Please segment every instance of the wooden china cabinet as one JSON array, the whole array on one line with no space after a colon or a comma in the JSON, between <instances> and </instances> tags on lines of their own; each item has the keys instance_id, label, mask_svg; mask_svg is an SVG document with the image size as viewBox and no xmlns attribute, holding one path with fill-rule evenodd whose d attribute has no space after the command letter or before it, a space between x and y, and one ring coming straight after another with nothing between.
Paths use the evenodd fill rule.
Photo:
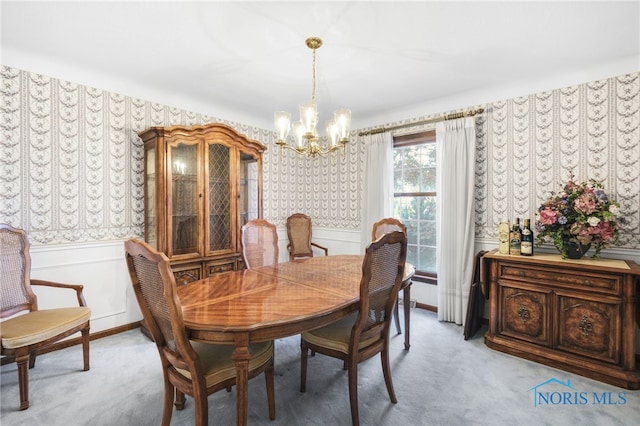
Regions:
<instances>
[{"instance_id":1,"label":"wooden china cabinet","mask_svg":"<svg viewBox=\"0 0 640 426\"><path fill-rule=\"evenodd\" d=\"M485 344L491 348L628 389L640 389L640 372L636 364L636 325L638 321L637 296L640 283L640 266L631 261L604 259L563 260L559 255L543 254L530 257L505 255L494 251L483 256L490 280L490 298L489 329L485 336Z\"/></svg>"},{"instance_id":2,"label":"wooden china cabinet","mask_svg":"<svg viewBox=\"0 0 640 426\"><path fill-rule=\"evenodd\" d=\"M139 134L144 143L145 239L150 245L168 256L177 284L181 285L213 274L243 268L241 249L241 227L249 220L262 217L262 167L262 156L266 146L239 133L227 125L215 123L190 127L177 126L167 127L153 127Z\"/></svg>"}]
</instances>

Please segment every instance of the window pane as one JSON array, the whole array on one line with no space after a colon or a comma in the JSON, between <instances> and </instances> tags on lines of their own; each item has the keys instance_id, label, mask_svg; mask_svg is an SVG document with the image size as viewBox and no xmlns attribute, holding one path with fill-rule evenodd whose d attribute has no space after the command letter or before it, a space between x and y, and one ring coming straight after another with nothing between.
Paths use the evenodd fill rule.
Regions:
<instances>
[{"instance_id":1,"label":"window pane","mask_svg":"<svg viewBox=\"0 0 640 426\"><path fill-rule=\"evenodd\" d=\"M395 217L402 221L406 225L407 220L414 220L419 218L419 199L415 197L395 197L394 200L394 217Z\"/></svg>"},{"instance_id":2,"label":"window pane","mask_svg":"<svg viewBox=\"0 0 640 426\"><path fill-rule=\"evenodd\" d=\"M419 247L419 259L417 263L412 263L415 265L419 265L415 268L418 270L431 273L436 273L436 251L435 247Z\"/></svg>"},{"instance_id":3,"label":"window pane","mask_svg":"<svg viewBox=\"0 0 640 426\"><path fill-rule=\"evenodd\" d=\"M394 149L393 156L393 162L394 170L400 170L402 167L403 163L404 151L400 149Z\"/></svg>"},{"instance_id":4,"label":"window pane","mask_svg":"<svg viewBox=\"0 0 640 426\"><path fill-rule=\"evenodd\" d=\"M403 222L407 228L407 240L408 244L407 261L413 264L419 273L436 274L436 208L437 198L435 194L436 188L436 148L433 137L429 139L425 138L425 142L406 146L394 146L394 189L396 193L394 200L394 216ZM400 193L411 193L413 196L400 196Z\"/></svg>"},{"instance_id":5,"label":"window pane","mask_svg":"<svg viewBox=\"0 0 640 426\"><path fill-rule=\"evenodd\" d=\"M420 192L436 192L436 168L425 168L421 170Z\"/></svg>"},{"instance_id":6,"label":"window pane","mask_svg":"<svg viewBox=\"0 0 640 426\"><path fill-rule=\"evenodd\" d=\"M401 219L401 222L403 222L407 228L407 243L410 244L417 244L418 242L418 227L417 225L418 221L416 220L407 220Z\"/></svg>"},{"instance_id":7,"label":"window pane","mask_svg":"<svg viewBox=\"0 0 640 426\"><path fill-rule=\"evenodd\" d=\"M435 168L437 164L436 163L436 147L434 143L428 143L420 145L421 155L421 164L425 167Z\"/></svg>"},{"instance_id":8,"label":"window pane","mask_svg":"<svg viewBox=\"0 0 640 426\"><path fill-rule=\"evenodd\" d=\"M394 148L394 192L417 192L421 190L423 178L422 176L423 160L429 161L428 154L422 152L422 148L419 144L418 146L413 146L398 148Z\"/></svg>"},{"instance_id":9,"label":"window pane","mask_svg":"<svg viewBox=\"0 0 640 426\"><path fill-rule=\"evenodd\" d=\"M394 216L404 223L407 228L407 240L409 247L408 253L412 253L413 259L408 261L416 266L417 270L427 272L435 273L436 222L435 221L436 197L430 196L416 196L412 197L394 197Z\"/></svg>"},{"instance_id":10,"label":"window pane","mask_svg":"<svg viewBox=\"0 0 640 426\"><path fill-rule=\"evenodd\" d=\"M403 184L400 192L414 192L418 191L420 187L421 175L421 170L417 168L404 168L403 171Z\"/></svg>"},{"instance_id":11,"label":"window pane","mask_svg":"<svg viewBox=\"0 0 640 426\"><path fill-rule=\"evenodd\" d=\"M435 221L420 221L419 245L425 246L436 247L436 230Z\"/></svg>"},{"instance_id":12,"label":"window pane","mask_svg":"<svg viewBox=\"0 0 640 426\"><path fill-rule=\"evenodd\" d=\"M420 218L422 219L435 221L436 217L436 197L430 196L426 196L424 197L416 197L420 204L419 210L421 213Z\"/></svg>"},{"instance_id":13,"label":"window pane","mask_svg":"<svg viewBox=\"0 0 640 426\"><path fill-rule=\"evenodd\" d=\"M406 262L407 262L415 266L413 267L419 270L417 256L417 252L418 250L416 245L409 245L408 243L407 250Z\"/></svg>"}]
</instances>

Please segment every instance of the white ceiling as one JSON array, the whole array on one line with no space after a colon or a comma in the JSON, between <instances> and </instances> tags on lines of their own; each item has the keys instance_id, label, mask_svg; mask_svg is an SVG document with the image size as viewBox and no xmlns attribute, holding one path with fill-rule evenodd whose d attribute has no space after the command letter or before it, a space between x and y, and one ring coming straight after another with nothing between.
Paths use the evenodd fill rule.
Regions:
<instances>
[{"instance_id":1,"label":"white ceiling","mask_svg":"<svg viewBox=\"0 0 640 426\"><path fill-rule=\"evenodd\" d=\"M497 1L328 2L216 1L182 2L14 1L1 0L1 59L3 64L107 90L271 129L274 110L289 110L296 119L298 105L311 97L311 52L303 42L309 36L320 36L325 43L317 52L317 95L321 124L337 107L351 108L354 128L389 122L395 112L413 105L426 105L467 93L491 92L491 88L520 85L561 75L577 74L607 63L624 63L629 72L640 71L640 3L636 1L571 1L567 2Z\"/></svg>"}]
</instances>

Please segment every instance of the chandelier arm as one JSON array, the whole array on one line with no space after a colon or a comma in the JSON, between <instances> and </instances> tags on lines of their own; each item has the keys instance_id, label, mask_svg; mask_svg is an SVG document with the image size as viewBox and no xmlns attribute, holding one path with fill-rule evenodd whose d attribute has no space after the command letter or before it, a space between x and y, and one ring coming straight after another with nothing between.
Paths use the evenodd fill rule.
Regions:
<instances>
[{"instance_id":1,"label":"chandelier arm","mask_svg":"<svg viewBox=\"0 0 640 426\"><path fill-rule=\"evenodd\" d=\"M322 46L322 40L317 37L306 38L305 44L312 50L312 84L311 103L300 105L301 121L294 123L293 129L298 140L297 145L291 146L286 142L290 121L290 114L286 112L275 112L275 124L277 135L276 145L280 147L280 157L284 148L294 151L300 155L313 158L317 156L323 157L342 148L343 154L345 156L345 146L348 141L349 129L351 121L351 112L347 109L339 109L334 114L334 118L327 123L329 143L327 149L319 145L316 130L318 118L316 93L316 50ZM307 142L302 142L303 137Z\"/></svg>"},{"instance_id":2,"label":"chandelier arm","mask_svg":"<svg viewBox=\"0 0 640 426\"><path fill-rule=\"evenodd\" d=\"M282 149L286 149L294 151L299 154L303 155L307 157L315 158L317 156L323 157L341 148L345 151L345 143L341 143L340 145L334 145L327 148L323 148L317 144L313 145L309 142L301 147L296 146L292 146L284 142L275 142L280 148L280 154L282 154Z\"/></svg>"}]
</instances>

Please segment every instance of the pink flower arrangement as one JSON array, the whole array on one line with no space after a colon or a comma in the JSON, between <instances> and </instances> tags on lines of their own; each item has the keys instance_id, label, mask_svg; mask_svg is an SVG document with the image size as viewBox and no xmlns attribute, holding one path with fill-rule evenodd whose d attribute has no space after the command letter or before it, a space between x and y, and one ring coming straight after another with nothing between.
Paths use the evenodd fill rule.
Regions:
<instances>
[{"instance_id":1,"label":"pink flower arrangement","mask_svg":"<svg viewBox=\"0 0 640 426\"><path fill-rule=\"evenodd\" d=\"M539 209L539 220L536 224L537 236L536 246L542 245L549 236L565 258L566 256L566 244L571 243L595 247L595 253L593 257L598 257L602 248L607 248L618 240L619 228L616 216L619 212L619 204L615 201L610 199L604 191L602 183L593 179L587 182L579 183L574 182L574 176L572 172L568 181L559 194L552 193L550 198L543 202Z\"/></svg>"}]
</instances>

